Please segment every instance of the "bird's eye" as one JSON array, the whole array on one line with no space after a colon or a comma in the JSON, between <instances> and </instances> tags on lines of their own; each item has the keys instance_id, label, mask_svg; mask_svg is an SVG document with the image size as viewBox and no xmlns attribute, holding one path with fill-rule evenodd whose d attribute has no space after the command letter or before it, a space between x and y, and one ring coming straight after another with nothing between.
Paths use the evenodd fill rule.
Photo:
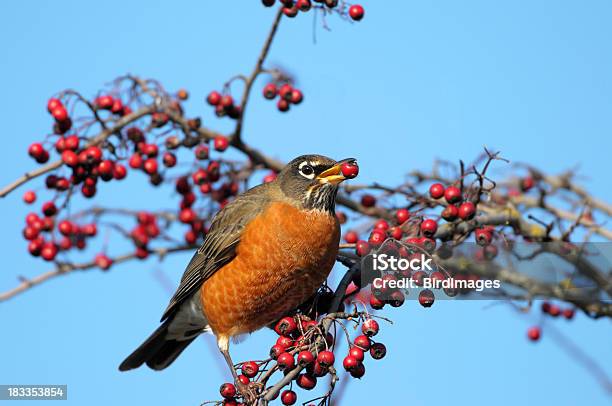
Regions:
<instances>
[{"instance_id":1,"label":"bird's eye","mask_svg":"<svg viewBox=\"0 0 612 406\"><path fill-rule=\"evenodd\" d=\"M308 179L313 179L315 175L315 172L312 166L306 162L304 162L299 166L299 171L301 175Z\"/></svg>"}]
</instances>

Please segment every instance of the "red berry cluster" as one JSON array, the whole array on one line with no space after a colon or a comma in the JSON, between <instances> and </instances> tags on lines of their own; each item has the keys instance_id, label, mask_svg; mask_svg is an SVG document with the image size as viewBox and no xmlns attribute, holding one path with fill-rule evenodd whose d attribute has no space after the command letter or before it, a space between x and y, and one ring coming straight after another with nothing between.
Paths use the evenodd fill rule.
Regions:
<instances>
[{"instance_id":1,"label":"red berry cluster","mask_svg":"<svg viewBox=\"0 0 612 406\"><path fill-rule=\"evenodd\" d=\"M119 116L123 116L132 113L132 109L128 106L123 104L120 98L116 98L110 95L101 95L95 99L93 104L96 109L101 110L106 110L111 112L111 113Z\"/></svg>"},{"instance_id":2,"label":"red berry cluster","mask_svg":"<svg viewBox=\"0 0 612 406\"><path fill-rule=\"evenodd\" d=\"M300 389L309 390L316 388L317 380L329 374L330 368L334 366L335 356L332 350L311 351L307 348L312 348L320 335L320 326L316 321L304 316L287 316L278 321L274 326L274 330L278 335L276 342L270 349L270 358L275 361L279 370L286 374L298 366L304 368L303 372L296 376L295 383ZM366 373L363 363L367 351L373 359L379 360L386 355L386 347L381 343L374 342L372 338L379 332L379 325L374 319L365 318L361 325L362 334L355 338L343 362L343 367L352 377L360 378ZM260 373L267 362L248 361L241 364L240 383L246 385ZM238 404L237 398L241 396L234 384L224 383L220 389L220 393L224 400L224 404ZM285 405L293 405L297 400L297 393L290 389L285 389L280 394L281 403ZM328 348L332 348L334 344L334 337L329 333L323 338Z\"/></svg>"},{"instance_id":3,"label":"red berry cluster","mask_svg":"<svg viewBox=\"0 0 612 406\"><path fill-rule=\"evenodd\" d=\"M241 109L240 105L235 104L233 97L229 94L222 94L216 91L211 91L207 97L207 103L215 108L215 113L218 117L222 117L226 116L233 119L238 119L241 114Z\"/></svg>"},{"instance_id":4,"label":"red berry cluster","mask_svg":"<svg viewBox=\"0 0 612 406\"><path fill-rule=\"evenodd\" d=\"M86 249L86 239L97 235L97 227L95 223L80 225L68 220L63 220L56 224L56 216L59 211L54 202L48 201L43 204L42 209L42 217L34 213L29 213L26 217L26 226L23 230L23 236L28 242L28 251L33 256L42 258L46 261L50 261L54 260L60 251L67 251L73 248L81 250ZM59 232L59 236L54 236L55 231Z\"/></svg>"},{"instance_id":5,"label":"red berry cluster","mask_svg":"<svg viewBox=\"0 0 612 406\"><path fill-rule=\"evenodd\" d=\"M287 112L290 108L290 104L299 105L303 100L303 93L298 89L294 87L289 83L277 83L271 82L266 85L263 90L264 99L273 100L278 96L277 107L280 112Z\"/></svg>"},{"instance_id":6,"label":"red berry cluster","mask_svg":"<svg viewBox=\"0 0 612 406\"><path fill-rule=\"evenodd\" d=\"M553 318L557 318L562 315L566 320L572 320L575 314L574 308L569 308L561 309L559 305L545 301L542 303L541 308L542 313L547 315Z\"/></svg>"},{"instance_id":7,"label":"red berry cluster","mask_svg":"<svg viewBox=\"0 0 612 406\"><path fill-rule=\"evenodd\" d=\"M441 217L447 221L452 222L458 219L465 221L471 220L475 216L477 207L474 203L468 200L464 200L460 189L455 186L450 186L446 189L441 183L434 183L429 190L430 197L437 200L443 197L447 204L446 208L441 212Z\"/></svg>"},{"instance_id":8,"label":"red berry cluster","mask_svg":"<svg viewBox=\"0 0 612 406\"><path fill-rule=\"evenodd\" d=\"M49 98L47 105L47 109L55 121L53 128L56 134L64 134L69 131L72 126L72 121L70 117L66 108L60 99L56 98Z\"/></svg>"},{"instance_id":9,"label":"red berry cluster","mask_svg":"<svg viewBox=\"0 0 612 406\"><path fill-rule=\"evenodd\" d=\"M280 0L283 10L284 15L291 18L296 17L299 11L304 13L309 11L314 7L318 7L322 8L325 7L329 10L338 8L339 0ZM348 10L348 16L355 21L360 21L364 16L364 8L360 5L351 5ZM262 4L267 7L271 7L275 4L275 0L262 0ZM313 5L313 2L323 4L320 6ZM339 10L340 14L345 14L345 10Z\"/></svg>"},{"instance_id":10,"label":"red berry cluster","mask_svg":"<svg viewBox=\"0 0 612 406\"><path fill-rule=\"evenodd\" d=\"M205 225L194 206L197 200L193 185L210 200L223 205L240 191L237 182L230 180L215 187L215 183L223 177L220 162L210 158L209 145L196 137L187 137L181 141L177 135L167 135L164 142L156 141L168 131L156 135L155 131L171 123L168 109L182 116L181 100L187 100L187 91L179 90L175 97L166 99L164 108L147 114L151 124L142 126L135 122L130 128L118 131L106 139L92 138L78 134L97 124L104 129L112 125L117 125L119 118L132 113L132 108L122 102L120 97L102 94L90 102L73 91L64 92L61 98L67 103L74 103L74 111L80 105L87 107L89 115L76 116L75 122L86 123L78 128L74 134L66 134L72 128L72 121L64 104L60 98L51 98L46 105L54 120L53 147L60 157L61 166L46 177L45 182L47 189L56 192L55 202L63 195L66 199L59 208L49 201L43 205L44 218L29 215L24 235L29 242L29 251L34 255L51 261L59 251L73 247L85 248L85 238L96 234L89 231L96 225L78 227L67 218L61 223L60 236L53 236L54 220L61 209L68 207L75 187L79 187L82 195L88 198L95 196L101 181L121 180L125 178L129 169L141 171L147 175L154 186L161 185L166 175L165 170L175 167L178 162L176 148L185 147L194 149L194 168L176 181L176 189L181 198L177 220L189 226L184 237L186 244L196 244L206 232ZM146 258L150 252L149 243L161 235L155 214L138 213L138 224L128 233L135 245L135 255L139 258ZM28 152L38 163L46 163L50 158L51 150L38 142L30 145ZM230 145L229 138L218 134L211 141L211 147L218 152L224 152ZM104 253L98 253L93 261L99 268L108 269L114 261ZM33 204L37 199L37 192L28 189L23 196L25 204ZM186 120L190 130L195 131L200 127L200 118ZM226 97L218 95L217 105L228 106ZM73 224L72 233L67 232L68 224ZM209 99L215 99L217 95L213 94ZM48 239L41 233L49 233Z\"/></svg>"}]
</instances>

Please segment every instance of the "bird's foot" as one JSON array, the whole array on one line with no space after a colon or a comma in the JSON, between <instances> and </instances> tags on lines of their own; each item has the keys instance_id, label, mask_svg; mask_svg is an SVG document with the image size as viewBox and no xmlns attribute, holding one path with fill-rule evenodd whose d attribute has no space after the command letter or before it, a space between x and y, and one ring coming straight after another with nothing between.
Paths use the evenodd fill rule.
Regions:
<instances>
[{"instance_id":1,"label":"bird's foot","mask_svg":"<svg viewBox=\"0 0 612 406\"><path fill-rule=\"evenodd\" d=\"M236 381L236 386L239 392L242 396L246 405L254 405L256 402L261 391L263 387L262 383L256 382L252 382L245 384L239 381Z\"/></svg>"}]
</instances>

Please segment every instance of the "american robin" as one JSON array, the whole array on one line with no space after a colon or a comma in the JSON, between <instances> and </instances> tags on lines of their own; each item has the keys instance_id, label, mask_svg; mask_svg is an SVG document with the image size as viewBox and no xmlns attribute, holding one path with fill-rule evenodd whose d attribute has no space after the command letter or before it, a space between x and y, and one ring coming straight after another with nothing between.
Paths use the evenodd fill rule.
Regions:
<instances>
[{"instance_id":1,"label":"american robin","mask_svg":"<svg viewBox=\"0 0 612 406\"><path fill-rule=\"evenodd\" d=\"M328 276L335 262L340 236L339 224L335 214L335 200L339 183L346 179L341 170L341 165L354 159L338 161L319 155L303 155L291 161L272 182L254 187L238 197L215 216L204 241L187 266L178 288L162 317L160 327L139 347L121 363L119 370L124 371L139 367L144 363L154 370L161 370L169 366L200 333L211 331L215 334L219 348L230 368L234 379L239 382L228 350L230 338L257 330L279 319L311 297Z\"/></svg>"}]
</instances>

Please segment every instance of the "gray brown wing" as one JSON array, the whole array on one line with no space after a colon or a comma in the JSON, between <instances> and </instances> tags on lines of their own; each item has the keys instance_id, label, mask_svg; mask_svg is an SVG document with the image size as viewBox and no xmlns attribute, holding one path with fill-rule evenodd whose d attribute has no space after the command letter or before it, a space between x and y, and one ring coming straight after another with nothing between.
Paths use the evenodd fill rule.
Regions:
<instances>
[{"instance_id":1,"label":"gray brown wing","mask_svg":"<svg viewBox=\"0 0 612 406\"><path fill-rule=\"evenodd\" d=\"M178 288L171 300L162 317L162 321L166 319L177 310L182 302L188 298L200 288L203 282L209 278L218 270L233 259L243 231L245 227L257 214L261 212L267 203L266 196L261 190L269 185L261 185L251 189L238 197L222 209L214 218L204 241L187 266Z\"/></svg>"}]
</instances>

